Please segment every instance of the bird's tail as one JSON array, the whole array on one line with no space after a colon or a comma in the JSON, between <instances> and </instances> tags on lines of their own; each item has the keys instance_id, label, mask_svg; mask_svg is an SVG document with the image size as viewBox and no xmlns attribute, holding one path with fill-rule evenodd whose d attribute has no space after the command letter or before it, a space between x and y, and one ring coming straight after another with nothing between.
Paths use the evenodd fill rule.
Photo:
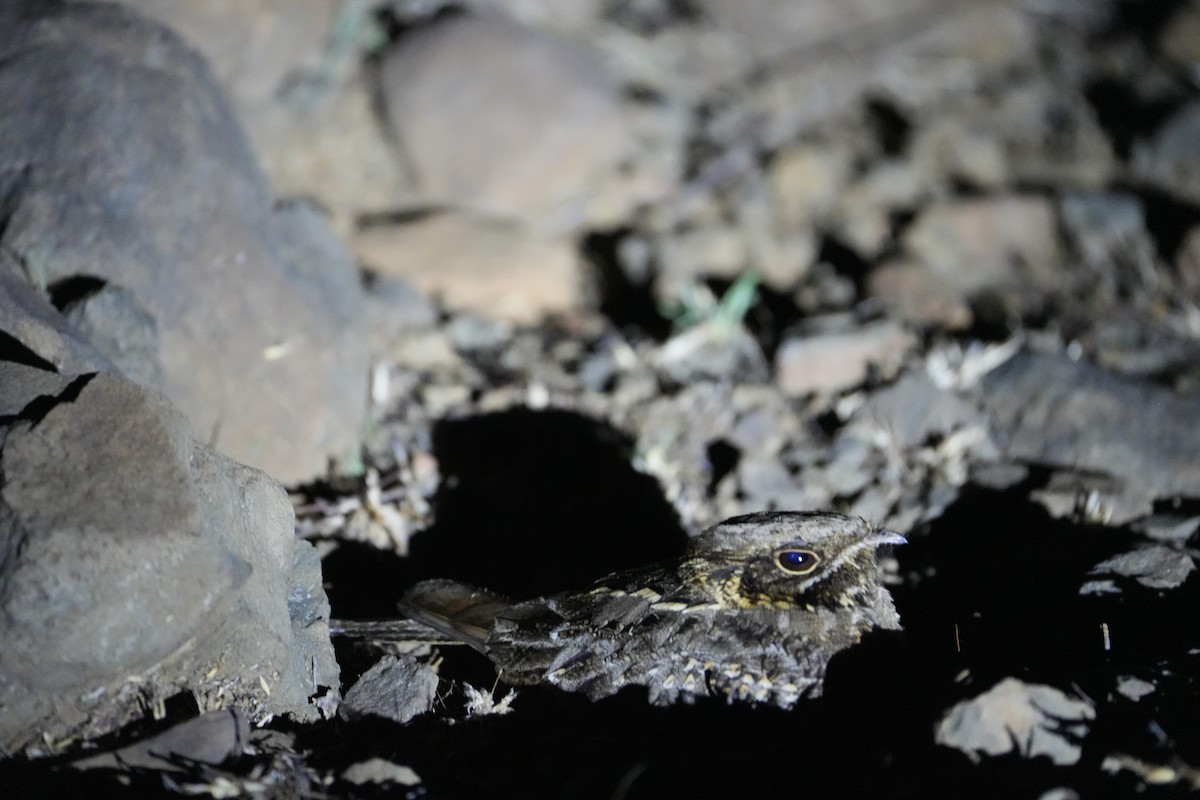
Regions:
<instances>
[{"instance_id":1,"label":"bird's tail","mask_svg":"<svg viewBox=\"0 0 1200 800\"><path fill-rule=\"evenodd\" d=\"M482 652L486 652L487 639L497 616L511 608L512 602L494 593L450 580L436 579L421 582L410 589L401 600L400 609L405 616L457 641L465 643Z\"/></svg>"},{"instance_id":2,"label":"bird's tail","mask_svg":"<svg viewBox=\"0 0 1200 800\"><path fill-rule=\"evenodd\" d=\"M332 636L358 641L389 643L420 644L464 644L463 638L449 636L441 631L413 619L400 618L383 620L347 620L331 619L329 623L330 632Z\"/></svg>"}]
</instances>

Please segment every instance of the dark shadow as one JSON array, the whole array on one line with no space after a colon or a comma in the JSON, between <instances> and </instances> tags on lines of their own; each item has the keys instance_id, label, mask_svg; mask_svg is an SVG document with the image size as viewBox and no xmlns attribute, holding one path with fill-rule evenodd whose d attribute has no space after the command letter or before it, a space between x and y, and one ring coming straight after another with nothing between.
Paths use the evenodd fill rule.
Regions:
<instances>
[{"instance_id":1,"label":"dark shadow","mask_svg":"<svg viewBox=\"0 0 1200 800\"><path fill-rule=\"evenodd\" d=\"M409 560L366 543L354 542L339 542L337 548L322 559L322 577L332 606L334 619L383 619L397 616L397 604L405 591L416 579L416 574Z\"/></svg>"},{"instance_id":2,"label":"dark shadow","mask_svg":"<svg viewBox=\"0 0 1200 800\"><path fill-rule=\"evenodd\" d=\"M631 279L622 267L618 252L621 242L630 233L626 228L610 231L592 233L584 237L580 249L582 258L591 268L591 278L596 284L599 310L617 327L623 330L635 329L660 341L665 339L671 332L671 323L660 313L652 292L651 280L641 282Z\"/></svg>"},{"instance_id":3,"label":"dark shadow","mask_svg":"<svg viewBox=\"0 0 1200 800\"><path fill-rule=\"evenodd\" d=\"M0 361L9 362L31 367L49 372L56 373L57 369L54 364L43 358L29 348L19 340L4 331L0 331Z\"/></svg>"},{"instance_id":4,"label":"dark shadow","mask_svg":"<svg viewBox=\"0 0 1200 800\"><path fill-rule=\"evenodd\" d=\"M444 481L435 502L436 523L412 540L412 563L421 576L452 578L476 584L517 598L582 587L611 572L669 558L681 553L687 538L656 480L631 468L633 442L610 426L572 412L517 409L465 419L439 422L434 430L433 443Z\"/></svg>"},{"instance_id":5,"label":"dark shadow","mask_svg":"<svg viewBox=\"0 0 1200 800\"><path fill-rule=\"evenodd\" d=\"M866 104L866 122L874 134L884 155L891 157L901 157L907 152L911 138L913 124L896 104L883 97L871 97Z\"/></svg>"},{"instance_id":6,"label":"dark shadow","mask_svg":"<svg viewBox=\"0 0 1200 800\"><path fill-rule=\"evenodd\" d=\"M1137 141L1153 135L1171 115L1177 111L1184 101L1183 95L1173 95L1164 97L1144 98L1125 81L1107 77L1100 77L1093 80L1085 87L1084 94L1119 159L1125 160L1129 158Z\"/></svg>"},{"instance_id":7,"label":"dark shadow","mask_svg":"<svg viewBox=\"0 0 1200 800\"><path fill-rule=\"evenodd\" d=\"M62 311L68 307L91 297L103 290L107 284L107 280L91 275L73 275L53 282L46 288L50 301L58 310Z\"/></svg>"}]
</instances>

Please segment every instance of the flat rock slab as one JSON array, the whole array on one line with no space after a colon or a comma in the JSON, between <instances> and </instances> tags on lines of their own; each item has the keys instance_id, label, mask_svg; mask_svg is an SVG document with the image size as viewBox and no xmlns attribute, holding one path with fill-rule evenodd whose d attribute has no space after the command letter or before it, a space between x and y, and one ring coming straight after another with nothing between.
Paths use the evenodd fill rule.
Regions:
<instances>
[{"instance_id":1,"label":"flat rock slab","mask_svg":"<svg viewBox=\"0 0 1200 800\"><path fill-rule=\"evenodd\" d=\"M210 712L184 721L159 734L115 751L85 758L71 763L77 769L116 769L132 767L170 771L179 771L181 758L204 764L219 764L240 754L249 742L249 725L245 715L238 708Z\"/></svg>"},{"instance_id":2,"label":"flat rock slab","mask_svg":"<svg viewBox=\"0 0 1200 800\"><path fill-rule=\"evenodd\" d=\"M361 289L354 265L318 214L295 207L277 208L247 144L204 62L175 35L115 5L26 3L22 14L0 22L0 93L5 99L4 125L0 125L0 190L6 212L0 243L16 260L0 264L8 278L21 277L62 304L87 300L100 289L108 293L79 308L76 315L98 349L132 376L165 393L189 418L202 438L236 459L264 469L287 483L324 473L329 459L352 452L365 410L366 368Z\"/></svg>"}]
</instances>

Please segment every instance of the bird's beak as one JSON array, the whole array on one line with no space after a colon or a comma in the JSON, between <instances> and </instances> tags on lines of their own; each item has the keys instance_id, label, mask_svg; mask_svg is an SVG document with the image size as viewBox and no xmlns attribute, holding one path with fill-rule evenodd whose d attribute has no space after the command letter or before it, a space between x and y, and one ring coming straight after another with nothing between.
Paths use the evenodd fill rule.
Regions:
<instances>
[{"instance_id":1,"label":"bird's beak","mask_svg":"<svg viewBox=\"0 0 1200 800\"><path fill-rule=\"evenodd\" d=\"M899 533L891 530L881 529L867 539L868 541L876 547L887 544L894 545L903 545L907 543L907 539Z\"/></svg>"}]
</instances>

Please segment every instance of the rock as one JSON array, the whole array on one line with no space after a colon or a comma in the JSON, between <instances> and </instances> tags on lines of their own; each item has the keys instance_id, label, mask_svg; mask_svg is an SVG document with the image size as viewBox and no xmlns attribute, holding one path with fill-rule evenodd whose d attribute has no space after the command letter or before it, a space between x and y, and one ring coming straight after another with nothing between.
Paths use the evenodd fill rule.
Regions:
<instances>
[{"instance_id":1,"label":"rock","mask_svg":"<svg viewBox=\"0 0 1200 800\"><path fill-rule=\"evenodd\" d=\"M1090 322L1090 329L1081 331L1076 340L1091 360L1101 367L1122 376L1167 384L1183 395L1190 394L1189 385L1195 386L1200 377L1200 339L1189 333L1178 321L1184 319L1188 311L1172 312L1163 316L1136 307L1124 298L1135 295L1138 305L1158 302L1151 297L1165 297L1174 294L1164 280L1158 264L1150 256L1139 263L1131 259L1107 274L1093 277L1093 289L1118 303Z\"/></svg>"},{"instance_id":2,"label":"rock","mask_svg":"<svg viewBox=\"0 0 1200 800\"><path fill-rule=\"evenodd\" d=\"M1114 296L1131 286L1153 286L1157 255L1153 241L1146 227L1145 215L1141 201L1133 194L1115 193L1067 194L1060 200L1060 215L1064 229L1079 257L1090 270L1089 278L1093 281L1099 280L1109 285Z\"/></svg>"},{"instance_id":3,"label":"rock","mask_svg":"<svg viewBox=\"0 0 1200 800\"><path fill-rule=\"evenodd\" d=\"M891 260L870 271L867 280L868 293L893 315L901 319L915 324L937 326L952 330L961 330L969 327L973 320L973 314L964 296L947 282L939 279L934 272L919 264L901 260Z\"/></svg>"},{"instance_id":4,"label":"rock","mask_svg":"<svg viewBox=\"0 0 1200 800\"><path fill-rule=\"evenodd\" d=\"M1155 685L1151 682L1145 681L1133 676L1122 676L1118 678L1117 689L1118 693L1135 702L1139 701L1141 698L1153 693L1156 689Z\"/></svg>"},{"instance_id":5,"label":"rock","mask_svg":"<svg viewBox=\"0 0 1200 800\"><path fill-rule=\"evenodd\" d=\"M384 783L393 783L405 786L415 786L421 783L419 775L410 767L396 764L381 758L375 757L353 764L342 773L342 779L356 785L361 785L367 783L379 784Z\"/></svg>"},{"instance_id":6,"label":"rock","mask_svg":"<svg viewBox=\"0 0 1200 800\"><path fill-rule=\"evenodd\" d=\"M1106 473L1061 466L1050 473L1043 486L1030 492L1030 498L1044 507L1053 517L1077 519L1098 524L1120 525L1151 513L1153 509L1153 497L1142 491L1141 487Z\"/></svg>"},{"instance_id":7,"label":"rock","mask_svg":"<svg viewBox=\"0 0 1200 800\"><path fill-rule=\"evenodd\" d=\"M126 376L143 386L161 392L165 385L161 363L158 329L154 317L140 305L132 292L113 284L107 284L94 292L70 301L62 306L62 313L75 329L103 354Z\"/></svg>"},{"instance_id":8,"label":"rock","mask_svg":"<svg viewBox=\"0 0 1200 800\"><path fill-rule=\"evenodd\" d=\"M910 372L891 385L872 394L854 415L853 425L869 425L885 433L893 446L905 448L916 447L936 438L941 439L957 429L985 424L986 418L975 406L956 394L938 387L928 376L917 372Z\"/></svg>"},{"instance_id":9,"label":"rock","mask_svg":"<svg viewBox=\"0 0 1200 800\"><path fill-rule=\"evenodd\" d=\"M88 757L72 762L71 766L79 770L98 769L124 769L137 768L176 772L183 770L180 759L212 765L217 765L242 754L249 742L249 726L245 715L240 709L232 708L202 714L173 726L162 733L115 751Z\"/></svg>"},{"instance_id":10,"label":"rock","mask_svg":"<svg viewBox=\"0 0 1200 800\"><path fill-rule=\"evenodd\" d=\"M123 319L134 320L139 308L153 318L158 347L146 343L147 325L126 353L159 353L162 388L208 441L234 457L267 470L285 482L305 480L325 471L328 459L354 449L365 408L366 358L361 326L361 290L354 266L316 214L289 206L276 211L265 181L204 63L175 36L120 7L79 3L30 5L28 13L0 26L0 91L6 99L5 125L0 126L0 193L11 211L1 237L3 246L29 267L27 278L53 295L83 281L129 293ZM121 332L124 323L110 316L107 333Z\"/></svg>"},{"instance_id":11,"label":"rock","mask_svg":"<svg viewBox=\"0 0 1200 800\"><path fill-rule=\"evenodd\" d=\"M465 352L484 351L498 349L508 344L514 337L514 325L509 322L469 312L465 312L454 315L447 325L447 332L455 348Z\"/></svg>"},{"instance_id":12,"label":"rock","mask_svg":"<svg viewBox=\"0 0 1200 800\"><path fill-rule=\"evenodd\" d=\"M311 101L279 100L267 107L243 112L242 118L263 168L278 196L315 199L331 218L337 232L344 237L351 237L359 218L417 206L422 201L413 176L407 174L374 109L370 80L356 64L356 69L349 77L316 87Z\"/></svg>"},{"instance_id":13,"label":"rock","mask_svg":"<svg viewBox=\"0 0 1200 800\"><path fill-rule=\"evenodd\" d=\"M621 108L602 63L587 47L529 29L500 16L467 16L444 18L417 29L397 43L384 57L380 73L386 114L430 204L457 206L554 230L573 227L589 195L592 181L615 164L627 145Z\"/></svg>"},{"instance_id":14,"label":"rock","mask_svg":"<svg viewBox=\"0 0 1200 800\"><path fill-rule=\"evenodd\" d=\"M853 171L855 152L844 143L814 144L807 143L789 145L776 154L771 163L768 178L776 217L775 225L783 230L807 227L828 217L837 204L838 198L850 181Z\"/></svg>"},{"instance_id":15,"label":"rock","mask_svg":"<svg viewBox=\"0 0 1200 800\"><path fill-rule=\"evenodd\" d=\"M718 378L737 382L756 383L766 379L769 373L766 359L756 339L740 324L717 318L702 322L672 337L660 349L655 363L665 375L680 385L704 378Z\"/></svg>"},{"instance_id":16,"label":"rock","mask_svg":"<svg viewBox=\"0 0 1200 800\"><path fill-rule=\"evenodd\" d=\"M936 118L917 130L912 146L914 160L928 171L947 180L956 180L981 189L997 189L1010 181L1009 166L996 131L984 124L975 124L975 119L946 115Z\"/></svg>"},{"instance_id":17,"label":"rock","mask_svg":"<svg viewBox=\"0 0 1200 800\"><path fill-rule=\"evenodd\" d=\"M12 339L20 355L5 353L3 358L55 374L63 381L106 368L115 368L81 334L68 324L46 298L21 277L21 268L12 254L0 248L0 331ZM32 400L31 395L22 402Z\"/></svg>"},{"instance_id":18,"label":"rock","mask_svg":"<svg viewBox=\"0 0 1200 800\"><path fill-rule=\"evenodd\" d=\"M366 285L367 297L368 329L377 345L393 343L405 333L434 327L438 321L439 311L432 300L403 279L383 275L369 274Z\"/></svg>"},{"instance_id":19,"label":"rock","mask_svg":"<svg viewBox=\"0 0 1200 800\"><path fill-rule=\"evenodd\" d=\"M1031 17L1021 8L1006 3L961 5L921 4L886 28L895 43L886 51L878 54L876 83L880 90L908 110L923 107L948 97L973 92L1005 72L1017 69L1035 59L1037 37Z\"/></svg>"},{"instance_id":20,"label":"rock","mask_svg":"<svg viewBox=\"0 0 1200 800\"><path fill-rule=\"evenodd\" d=\"M714 277L732 280L747 271L751 261L748 245L740 231L732 225L707 224L701 227L669 233L658 240L658 292L666 300L677 300L685 294L693 284L707 277Z\"/></svg>"},{"instance_id":21,"label":"rock","mask_svg":"<svg viewBox=\"0 0 1200 800\"><path fill-rule=\"evenodd\" d=\"M516 226L454 213L427 215L404 224L371 226L359 231L352 240L355 253L364 264L383 275L404 278L422 292L439 296L449 308L469 310L508 320L531 323L545 315L565 312L579 303L582 279L574 245L565 239L543 237Z\"/></svg>"},{"instance_id":22,"label":"rock","mask_svg":"<svg viewBox=\"0 0 1200 800\"><path fill-rule=\"evenodd\" d=\"M1006 678L987 692L953 706L938 724L935 735L936 743L959 749L977 761L980 754L1000 755L1014 751L1026 758L1046 755L1057 765L1075 764L1083 751L1077 741L1088 733L1087 721L1094 719L1096 712L1088 702L1073 699L1054 687L1027 683L1014 678Z\"/></svg>"},{"instance_id":23,"label":"rock","mask_svg":"<svg viewBox=\"0 0 1200 800\"><path fill-rule=\"evenodd\" d=\"M6 644L0 654L0 746L10 752L76 737L88 738L111 731L177 691L191 691L203 711L240 704L255 722L279 713L312 720L337 705L338 672L327 633L328 605L320 585L319 563L310 544L294 539L292 509L280 487L258 471L243 467L193 441L187 420L162 397L116 375L101 373L79 378L34 419L16 419L1 436L0 468L6 479L0 494L0 553L21 555L0 560L0 636Z\"/></svg>"},{"instance_id":24,"label":"rock","mask_svg":"<svg viewBox=\"0 0 1200 800\"><path fill-rule=\"evenodd\" d=\"M934 203L922 212L904 237L904 246L914 261L932 273L934 280L942 282L965 298L987 290L1031 291L1054 289L1061 281L1059 272L1062 259L1057 231L1058 221L1049 200L1038 196L1013 194L970 200Z\"/></svg>"},{"instance_id":25,"label":"rock","mask_svg":"<svg viewBox=\"0 0 1200 800\"><path fill-rule=\"evenodd\" d=\"M1200 418L1200 396L1182 395L1160 386L1123 379L1088 364L1023 352L986 375L977 398L997 423L1004 458L1109 476L1123 485L1115 488L1124 494L1142 498L1142 506L1147 508L1153 499L1192 495L1200 481L1200 433L1193 421ZM1113 517L1113 525L1130 519Z\"/></svg>"},{"instance_id":26,"label":"rock","mask_svg":"<svg viewBox=\"0 0 1200 800\"><path fill-rule=\"evenodd\" d=\"M775 360L776 380L783 393L793 396L815 393L834 393L852 388L866 380L872 366L886 373L895 369L914 343L914 338L895 323L884 321L843 332L826 333L786 339L778 349Z\"/></svg>"},{"instance_id":27,"label":"rock","mask_svg":"<svg viewBox=\"0 0 1200 800\"><path fill-rule=\"evenodd\" d=\"M340 713L343 718L352 720L372 715L404 723L431 709L436 698L439 678L430 667L412 658L387 655L367 671L346 693Z\"/></svg>"},{"instance_id":28,"label":"rock","mask_svg":"<svg viewBox=\"0 0 1200 800\"><path fill-rule=\"evenodd\" d=\"M1187 552L1159 544L1151 544L1136 548L1124 554L1108 559L1093 567L1089 574L1098 575L1112 574L1135 578L1139 583L1148 588L1157 589L1175 588L1181 585L1195 568L1194 561Z\"/></svg>"},{"instance_id":29,"label":"rock","mask_svg":"<svg viewBox=\"0 0 1200 800\"><path fill-rule=\"evenodd\" d=\"M1183 239L1176 254L1175 267L1180 283L1193 302L1200 304L1200 224L1188 230Z\"/></svg>"},{"instance_id":30,"label":"rock","mask_svg":"<svg viewBox=\"0 0 1200 800\"><path fill-rule=\"evenodd\" d=\"M1138 521L1131 527L1151 539L1166 543L1173 543L1181 545L1191 539L1200 529L1200 516L1179 515L1165 513L1154 515Z\"/></svg>"},{"instance_id":31,"label":"rock","mask_svg":"<svg viewBox=\"0 0 1200 800\"><path fill-rule=\"evenodd\" d=\"M37 367L10 361L0 361L0 423L6 422L8 418L25 415L30 404L42 398L52 398L61 394L71 384L68 379L54 372Z\"/></svg>"},{"instance_id":32,"label":"rock","mask_svg":"<svg viewBox=\"0 0 1200 800\"><path fill-rule=\"evenodd\" d=\"M1200 102L1193 101L1180 108L1150 139L1135 143L1130 167L1135 177L1165 192L1175 194L1193 203L1200 203Z\"/></svg>"},{"instance_id":33,"label":"rock","mask_svg":"<svg viewBox=\"0 0 1200 800\"><path fill-rule=\"evenodd\" d=\"M813 488L809 487L775 458L750 457L738 460L737 475L741 491L753 505L756 499L761 507L791 508L812 508Z\"/></svg>"},{"instance_id":34,"label":"rock","mask_svg":"<svg viewBox=\"0 0 1200 800\"><path fill-rule=\"evenodd\" d=\"M958 179L978 188L997 188L1028 183L1099 190L1115 177L1117 165L1111 144L1086 98L1071 85L1062 85L1043 79L1007 89L997 98L980 98L958 113L943 114L916 130L912 147L915 164L943 179Z\"/></svg>"}]
</instances>

